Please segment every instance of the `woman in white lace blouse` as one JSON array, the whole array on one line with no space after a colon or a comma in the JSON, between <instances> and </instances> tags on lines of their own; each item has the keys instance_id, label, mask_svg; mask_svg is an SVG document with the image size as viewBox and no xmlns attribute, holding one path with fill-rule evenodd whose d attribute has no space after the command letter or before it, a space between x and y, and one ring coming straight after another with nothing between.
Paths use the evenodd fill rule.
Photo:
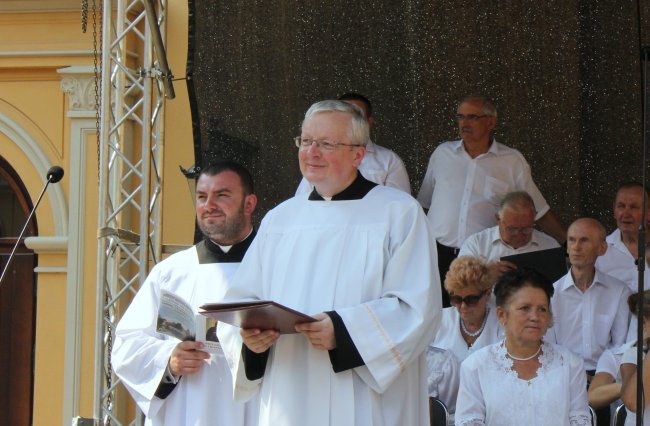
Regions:
<instances>
[{"instance_id":1,"label":"woman in white lace blouse","mask_svg":"<svg viewBox=\"0 0 650 426\"><path fill-rule=\"evenodd\" d=\"M564 348L542 340L552 320L549 301L553 293L552 284L544 277L534 271L525 268L506 272L495 285L496 313L505 330L505 337L502 341L486 347L469 356L461 366L461 377L455 417L456 425L545 426L587 426L592 423L587 404L586 379L582 360Z\"/></svg>"}]
</instances>

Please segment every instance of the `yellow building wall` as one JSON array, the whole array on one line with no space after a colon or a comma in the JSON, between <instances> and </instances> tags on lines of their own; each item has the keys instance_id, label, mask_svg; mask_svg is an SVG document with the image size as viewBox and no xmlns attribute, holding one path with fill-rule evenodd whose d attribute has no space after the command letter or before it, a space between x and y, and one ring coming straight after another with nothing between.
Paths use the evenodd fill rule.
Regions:
<instances>
[{"instance_id":1,"label":"yellow building wall","mask_svg":"<svg viewBox=\"0 0 650 426\"><path fill-rule=\"evenodd\" d=\"M192 244L194 230L194 216L192 200L186 179L179 170L179 164L186 168L194 164L193 141L192 137L191 118L187 88L184 80L174 82L176 98L166 103L165 128L164 167L165 172L164 178L163 217L163 241L167 244ZM188 17L187 0L173 0L168 3L167 43L166 47L170 66L176 78L184 77L187 58L187 25Z\"/></svg>"},{"instance_id":2,"label":"yellow building wall","mask_svg":"<svg viewBox=\"0 0 650 426\"><path fill-rule=\"evenodd\" d=\"M47 419L61 414L63 373L62 369L64 349L62 344L65 336L65 310L60 308L65 305L66 276L60 273L40 274L37 281L34 383L34 402L42 410L43 422L38 422L39 413L34 409L34 424L48 424ZM23 129L27 129L33 138L34 136L52 164L61 164L65 167L62 155L64 150L61 144L62 126L63 95L56 81L44 74L42 80L31 79L26 82L0 80L0 91L2 99L1 111L15 120ZM34 204L43 186L43 178L33 166L30 158L3 134L0 138L0 153L18 172L29 193ZM55 235L51 212L52 208L47 194L36 213L39 235ZM38 264L43 267L66 266L66 257L59 254L38 256ZM49 114L45 109L45 102L49 103L51 107ZM62 184L64 192L68 189ZM56 392L57 386L62 391Z\"/></svg>"},{"instance_id":3,"label":"yellow building wall","mask_svg":"<svg viewBox=\"0 0 650 426\"><path fill-rule=\"evenodd\" d=\"M69 201L69 171L78 165L70 164L71 120L66 114L70 107L68 97L60 87L62 77L56 70L70 66L92 66L92 25L89 21L87 34L82 34L79 9L44 11L3 11L0 6L0 112L20 125L37 143L49 162L63 166L67 174L60 183L65 199ZM37 288L33 420L34 425L70 424L63 416L65 339L66 335L66 251L39 253L38 266L62 270L57 272L40 272L37 276ZM175 81L176 99L166 101L163 159L162 230L162 244L191 244L194 230L193 209L187 183L177 166L188 167L194 163L190 111L185 81ZM83 280L79 412L74 414L83 417L93 417L95 336L98 193L96 135L87 135L85 203ZM185 0L169 0L167 10L167 50L169 63L177 79L184 77L187 49L187 4ZM39 175L31 160L8 136L0 132L0 152L19 173L34 203L43 186L45 177ZM39 236L56 236L57 232L53 217L53 207L47 194L36 212ZM77 206L67 205L69 212Z\"/></svg>"}]
</instances>

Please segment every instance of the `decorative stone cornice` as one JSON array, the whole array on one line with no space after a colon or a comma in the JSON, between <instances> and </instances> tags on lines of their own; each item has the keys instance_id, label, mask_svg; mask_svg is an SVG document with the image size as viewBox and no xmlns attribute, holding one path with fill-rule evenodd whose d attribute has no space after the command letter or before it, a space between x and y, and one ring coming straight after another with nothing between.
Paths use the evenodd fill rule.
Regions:
<instances>
[{"instance_id":1,"label":"decorative stone cornice","mask_svg":"<svg viewBox=\"0 0 650 426\"><path fill-rule=\"evenodd\" d=\"M68 236L34 236L25 238L25 246L38 254L49 253L66 253L68 249Z\"/></svg>"},{"instance_id":2,"label":"decorative stone cornice","mask_svg":"<svg viewBox=\"0 0 650 426\"><path fill-rule=\"evenodd\" d=\"M95 84L94 68L91 66L72 66L57 70L58 73L62 75L61 86L62 91L69 95L69 111L95 111Z\"/></svg>"}]
</instances>

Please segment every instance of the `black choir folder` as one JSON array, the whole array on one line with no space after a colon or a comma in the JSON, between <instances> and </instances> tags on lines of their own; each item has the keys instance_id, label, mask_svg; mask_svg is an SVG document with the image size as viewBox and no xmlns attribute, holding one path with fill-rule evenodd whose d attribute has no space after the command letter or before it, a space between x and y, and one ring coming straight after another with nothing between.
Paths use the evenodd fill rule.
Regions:
<instances>
[{"instance_id":1,"label":"black choir folder","mask_svg":"<svg viewBox=\"0 0 650 426\"><path fill-rule=\"evenodd\" d=\"M553 283L568 273L568 269L566 248L562 247L555 248L519 254L501 257L500 260L508 261L513 263L518 267L529 267L544 275Z\"/></svg>"},{"instance_id":2,"label":"black choir folder","mask_svg":"<svg viewBox=\"0 0 650 426\"><path fill-rule=\"evenodd\" d=\"M294 326L299 323L312 322L317 321L312 317L275 302L266 300L256 300L254 301L248 301L232 303L213 303L200 306L201 314L215 319L241 328L247 329L258 328L256 329L267 330L272 329L277 330L282 334L296 333Z\"/></svg>"}]
</instances>

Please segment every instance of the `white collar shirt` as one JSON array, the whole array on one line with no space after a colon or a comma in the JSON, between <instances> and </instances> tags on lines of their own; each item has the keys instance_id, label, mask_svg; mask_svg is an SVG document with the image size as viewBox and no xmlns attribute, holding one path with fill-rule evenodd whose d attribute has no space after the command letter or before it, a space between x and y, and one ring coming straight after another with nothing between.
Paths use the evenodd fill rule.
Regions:
<instances>
[{"instance_id":1,"label":"white collar shirt","mask_svg":"<svg viewBox=\"0 0 650 426\"><path fill-rule=\"evenodd\" d=\"M438 146L431 156L417 199L425 209L429 209L428 217L432 226L432 234L440 244L452 247L460 247L467 237L477 232L496 225L495 215L501 200L508 192L519 190L526 191L533 198L537 212L536 219L541 218L550 208L532 179L530 167L520 152L494 141L486 153L473 158L465 150L462 140L444 142Z\"/></svg>"},{"instance_id":2,"label":"white collar shirt","mask_svg":"<svg viewBox=\"0 0 650 426\"><path fill-rule=\"evenodd\" d=\"M575 284L570 271L563 277L554 283L555 291L551 301L554 325L547 332L546 339L566 347L584 360L586 370L594 370L603 351L608 348L615 348L624 344L626 340L630 316L627 299L631 293L626 284L596 269L593 281L586 291L582 292Z\"/></svg>"},{"instance_id":3,"label":"white collar shirt","mask_svg":"<svg viewBox=\"0 0 650 426\"><path fill-rule=\"evenodd\" d=\"M603 272L625 282L635 294L638 290L638 271L635 263L635 259L622 241L620 230L617 229L606 237L607 247L606 253L598 258L596 263L596 267ZM644 273L644 289L650 288L650 267L646 259L646 265Z\"/></svg>"},{"instance_id":4,"label":"white collar shirt","mask_svg":"<svg viewBox=\"0 0 650 426\"><path fill-rule=\"evenodd\" d=\"M631 364L635 366L637 365L637 350L638 350L636 346L628 347L622 356L620 364ZM624 426L634 426L637 424L636 413L631 411L627 408L625 408L627 414L625 418ZM643 415L643 425L645 426L649 424L650 416L650 405L646 404ZM642 358L643 359L647 358L647 353L643 353Z\"/></svg>"},{"instance_id":5,"label":"white collar shirt","mask_svg":"<svg viewBox=\"0 0 650 426\"><path fill-rule=\"evenodd\" d=\"M498 225L474 234L467 238L462 245L459 252L459 256L471 256L482 257L489 261L498 261L501 257L511 255L531 252L560 247L555 239L539 231L534 230L531 236L531 240L525 245L518 248L514 248L505 243L501 238Z\"/></svg>"},{"instance_id":6,"label":"white collar shirt","mask_svg":"<svg viewBox=\"0 0 650 426\"><path fill-rule=\"evenodd\" d=\"M431 345L452 352L460 365L468 356L481 348L497 342L503 338L503 329L497 318L495 305L490 301L488 305L489 310L484 328L481 333L471 346L468 346L461 333L460 322L460 316L456 307L447 307L442 310L441 325Z\"/></svg>"},{"instance_id":7,"label":"white collar shirt","mask_svg":"<svg viewBox=\"0 0 650 426\"><path fill-rule=\"evenodd\" d=\"M359 172L367 179L378 184L399 189L410 194L411 190L410 184L407 172L404 164L400 157L393 151L369 141L366 147L366 153L359 167ZM313 186L303 177L296 191L296 195L313 191Z\"/></svg>"},{"instance_id":8,"label":"white collar shirt","mask_svg":"<svg viewBox=\"0 0 650 426\"><path fill-rule=\"evenodd\" d=\"M603 351L598 361L596 369L596 373L603 372L611 375L617 383L621 382L620 372L619 368L621 363L621 358L628 348L632 346L632 342L628 342L617 348L607 349Z\"/></svg>"}]
</instances>

